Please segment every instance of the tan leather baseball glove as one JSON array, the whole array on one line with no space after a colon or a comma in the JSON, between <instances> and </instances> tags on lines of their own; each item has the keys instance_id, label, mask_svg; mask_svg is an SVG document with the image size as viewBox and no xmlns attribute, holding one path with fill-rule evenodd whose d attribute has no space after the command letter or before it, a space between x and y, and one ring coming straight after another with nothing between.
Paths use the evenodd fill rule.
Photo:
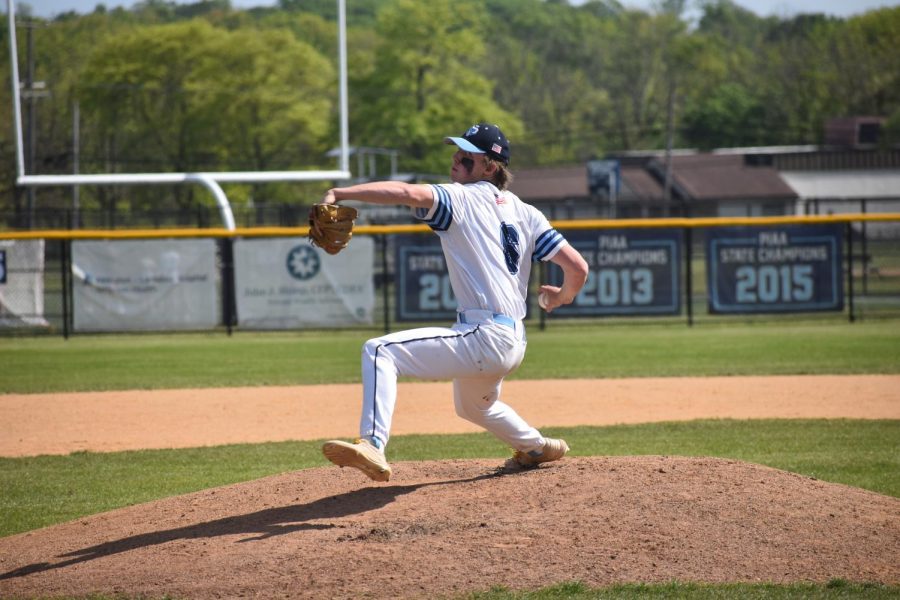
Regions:
<instances>
[{"instance_id":1,"label":"tan leather baseball glove","mask_svg":"<svg viewBox=\"0 0 900 600\"><path fill-rule=\"evenodd\" d=\"M333 256L346 248L352 236L353 226L358 213L355 208L332 204L324 204L320 203L312 206L309 213L309 237L311 242Z\"/></svg>"}]
</instances>

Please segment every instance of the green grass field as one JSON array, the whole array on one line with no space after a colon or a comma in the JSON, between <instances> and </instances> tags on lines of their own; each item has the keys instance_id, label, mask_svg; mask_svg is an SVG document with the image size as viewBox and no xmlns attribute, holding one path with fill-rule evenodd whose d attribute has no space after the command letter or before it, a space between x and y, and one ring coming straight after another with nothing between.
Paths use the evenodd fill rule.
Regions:
<instances>
[{"instance_id":1,"label":"green grass field","mask_svg":"<svg viewBox=\"0 0 900 600\"><path fill-rule=\"evenodd\" d=\"M359 351L363 340L378 333L352 332L205 335L77 336L67 341L56 338L0 339L0 392L19 393L224 386L279 385L359 381ZM758 324L693 327L644 324L554 328L543 332L531 328L527 359L515 379L550 378L859 373L895 374L900 372L900 321L850 324ZM315 441L206 448L0 459L0 537L132 504L288 471L326 465ZM703 420L693 422L546 430L548 434L566 436L576 455L625 455L656 454L736 458L900 498L900 421L820 420ZM572 582L524 594L499 589L471 596L478 599L555 598L900 598L900 588L835 581L827 585L759 586L747 585L705 586L677 583L660 586L635 585L593 590ZM443 436L439 445L433 436L399 436L391 439L391 461L508 456L508 450L486 434Z\"/></svg>"},{"instance_id":2,"label":"green grass field","mask_svg":"<svg viewBox=\"0 0 900 600\"><path fill-rule=\"evenodd\" d=\"M640 584L617 585L598 590L590 588L577 582L568 582L533 592L514 592L500 588L467 596L466 600L608 600L628 599L649 600L661 599L668 600L724 600L729 599L752 600L775 600L800 598L807 600L855 599L882 600L897 598L900 591L895 587L872 584L855 584L840 580L834 580L825 585L802 584L788 585L770 585L766 584L752 585L741 584L721 585L688 584L676 582L656 585Z\"/></svg>"},{"instance_id":3,"label":"green grass field","mask_svg":"<svg viewBox=\"0 0 900 600\"><path fill-rule=\"evenodd\" d=\"M60 338L0 338L0 393L18 393L270 385L290 385L359 382L359 359L362 343L378 332L337 332L209 334L102 336L76 336L68 340ZM525 362L510 379L791 374L900 373L900 320L856 323L829 323L722 325L687 328L683 325L562 325L540 332L535 325L529 329L529 346Z\"/></svg>"}]
</instances>

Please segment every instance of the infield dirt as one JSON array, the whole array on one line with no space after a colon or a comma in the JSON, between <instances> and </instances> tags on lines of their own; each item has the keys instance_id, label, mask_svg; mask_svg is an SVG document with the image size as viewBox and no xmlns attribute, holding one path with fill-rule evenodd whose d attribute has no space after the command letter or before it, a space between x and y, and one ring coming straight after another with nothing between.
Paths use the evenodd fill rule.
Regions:
<instances>
[{"instance_id":1,"label":"infield dirt","mask_svg":"<svg viewBox=\"0 0 900 600\"><path fill-rule=\"evenodd\" d=\"M352 438L358 431L361 385L283 387L113 391L63 394L0 395L0 456L24 456L42 454L67 454L74 451L115 451L329 438ZM827 418L900 419L900 375L664 378L527 381L505 381L502 396L528 421L538 427L617 424L691 420L701 418ZM392 434L469 433L480 429L454 415L451 383L400 383Z\"/></svg>"},{"instance_id":2,"label":"infield dirt","mask_svg":"<svg viewBox=\"0 0 900 600\"><path fill-rule=\"evenodd\" d=\"M655 456L572 457L531 470L506 469L498 460L395 462L393 480L377 485L355 471L328 466L289 473L134 506L0 539L0 597L38 597L98 593L195 598L433 598L502 586L528 590L574 579L593 586L624 582L825 582L832 579L900 584L900 499L734 460ZM895 376L665 379L556 382L508 382L504 390L512 404L539 426L678 420L706 417L900 418L900 378ZM206 433L189 445L353 435L358 411L358 386L90 394L64 398L0 396L5 444L9 439L9 416L24 397L37 424L52 414L63 420L76 405L88 413L67 437L65 425L44 422L46 428L79 449L114 450L128 437L146 445L142 430L156 431L163 439L142 447L178 447L177 436L162 435L167 428ZM404 384L394 432L472 431L453 414L447 384ZM276 426L267 430L269 440L224 438L225 422L244 434L286 419L295 424L315 420L324 427L284 438ZM70 452L61 445L36 451L38 435L19 428L18 454ZM120 433L98 442L86 423L115 413L111 429ZM163 412L184 426L152 420Z\"/></svg>"}]
</instances>

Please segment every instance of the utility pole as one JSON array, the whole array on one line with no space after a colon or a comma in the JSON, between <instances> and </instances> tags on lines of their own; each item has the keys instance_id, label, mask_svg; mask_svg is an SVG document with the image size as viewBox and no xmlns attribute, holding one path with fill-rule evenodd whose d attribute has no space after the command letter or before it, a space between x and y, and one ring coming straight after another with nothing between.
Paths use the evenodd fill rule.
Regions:
<instances>
[{"instance_id":1,"label":"utility pole","mask_svg":"<svg viewBox=\"0 0 900 600\"><path fill-rule=\"evenodd\" d=\"M80 103L76 100L73 104L73 168L73 175L79 174L80 164ZM72 185L72 203L73 207L72 224L72 228L78 229L80 218L79 214L80 208L79 185Z\"/></svg>"},{"instance_id":2,"label":"utility pole","mask_svg":"<svg viewBox=\"0 0 900 600\"><path fill-rule=\"evenodd\" d=\"M675 84L674 79L670 74L668 84L666 134L665 167L663 196L664 204L664 214L666 217L670 216L672 167L672 154L674 134L674 118Z\"/></svg>"}]
</instances>

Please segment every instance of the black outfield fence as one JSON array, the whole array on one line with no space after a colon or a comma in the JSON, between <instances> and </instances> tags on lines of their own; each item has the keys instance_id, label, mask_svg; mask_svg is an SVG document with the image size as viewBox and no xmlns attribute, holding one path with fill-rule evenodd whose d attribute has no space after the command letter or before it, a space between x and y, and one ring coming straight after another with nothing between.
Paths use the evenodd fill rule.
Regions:
<instances>
[{"instance_id":1,"label":"black outfield fence","mask_svg":"<svg viewBox=\"0 0 900 600\"><path fill-rule=\"evenodd\" d=\"M108 230L52 230L0 233L0 335L69 335L81 333L131 331L218 331L359 328L384 330L453 320L456 307L437 237L424 225L359 225L348 250L333 258L308 244L305 227ZM548 315L537 307L536 294L531 294L527 321L541 328L596 322L668 322L689 325L717 322L809 318L843 321L900 317L900 214L859 214L794 217L553 221L553 225L586 257L590 267L589 280L575 302ZM555 265L542 263L532 270L532 291L542 283L557 283L561 275Z\"/></svg>"}]
</instances>

